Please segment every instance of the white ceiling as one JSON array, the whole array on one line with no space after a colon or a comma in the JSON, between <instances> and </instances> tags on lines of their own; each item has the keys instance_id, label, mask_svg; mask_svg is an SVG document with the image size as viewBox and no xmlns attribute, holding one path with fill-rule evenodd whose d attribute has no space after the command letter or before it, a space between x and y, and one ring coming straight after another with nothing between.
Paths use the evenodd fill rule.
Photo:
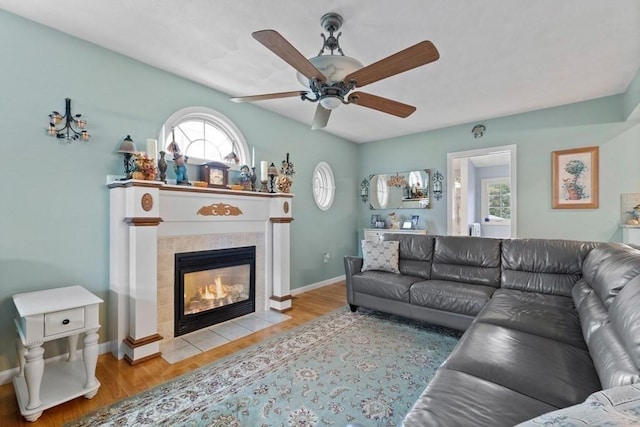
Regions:
<instances>
[{"instance_id":1,"label":"white ceiling","mask_svg":"<svg viewBox=\"0 0 640 427\"><path fill-rule=\"evenodd\" d=\"M342 106L333 113L326 131L356 142L366 142L586 100L624 92L640 67L640 0L484 0L445 1L441 0L328 0L311 2L295 0L74 0L0 0L1 8L234 96L301 90L293 69L251 37L251 32L262 29L276 29L307 57L316 56L322 44L320 18L326 12L339 12L344 18L340 43L345 53L367 65L422 40L431 40L440 51L440 59L436 62L367 86L364 91L416 106L418 110L406 120L354 105ZM261 101L255 104L310 126L316 105L296 98Z\"/></svg>"}]
</instances>

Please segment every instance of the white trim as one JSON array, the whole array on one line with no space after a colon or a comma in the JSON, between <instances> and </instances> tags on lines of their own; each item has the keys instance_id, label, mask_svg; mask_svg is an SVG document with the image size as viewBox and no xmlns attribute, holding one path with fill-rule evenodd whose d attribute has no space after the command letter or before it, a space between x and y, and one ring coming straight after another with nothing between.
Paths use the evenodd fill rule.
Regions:
<instances>
[{"instance_id":1,"label":"white trim","mask_svg":"<svg viewBox=\"0 0 640 427\"><path fill-rule=\"evenodd\" d=\"M517 145L510 145L471 150L461 152L447 153L447 235L453 234L454 226L452 211L453 211L453 198L455 178L453 164L454 160L459 159L491 154L510 152L510 158L511 198L511 216L510 237L514 239L517 235L517 173L516 169L517 157Z\"/></svg>"},{"instance_id":2,"label":"white trim","mask_svg":"<svg viewBox=\"0 0 640 427\"><path fill-rule=\"evenodd\" d=\"M340 282L346 280L346 275L342 275L304 286L299 288L291 289L290 293L293 296L309 291L320 288Z\"/></svg>"},{"instance_id":3,"label":"white trim","mask_svg":"<svg viewBox=\"0 0 640 427\"><path fill-rule=\"evenodd\" d=\"M492 220L486 221L485 219L489 216L488 207L488 201L487 186L494 184L506 184L510 186L511 182L510 178L505 176L506 177L482 178L481 181L481 212L482 224L487 225L510 225L510 219L496 220Z\"/></svg>"},{"instance_id":4,"label":"white trim","mask_svg":"<svg viewBox=\"0 0 640 427\"><path fill-rule=\"evenodd\" d=\"M198 106L191 106L179 110L172 114L165 122L160 130L158 147L163 150L165 141L171 132L172 128L179 123L188 119L209 120L220 126L226 132L234 137L239 149L240 153L236 153L240 158L245 160L244 164L250 165L251 159L247 143L241 131L228 117L221 113L208 107ZM193 159L196 161L207 161L203 159ZM171 159L170 155L167 159Z\"/></svg>"},{"instance_id":5,"label":"white trim","mask_svg":"<svg viewBox=\"0 0 640 427\"><path fill-rule=\"evenodd\" d=\"M314 200L318 208L324 211L326 211L330 209L333 203L335 195L335 178L331 166L325 162L319 162L314 169L312 176L312 191ZM320 176L321 180L326 182L327 186L318 188L320 191L320 195L316 194L316 176Z\"/></svg>"}]
</instances>

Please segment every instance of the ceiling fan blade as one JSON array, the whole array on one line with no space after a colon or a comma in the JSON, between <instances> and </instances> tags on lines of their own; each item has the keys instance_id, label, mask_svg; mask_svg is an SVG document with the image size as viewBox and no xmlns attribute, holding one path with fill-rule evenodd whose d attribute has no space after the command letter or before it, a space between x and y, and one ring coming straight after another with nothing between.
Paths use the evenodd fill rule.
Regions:
<instances>
[{"instance_id":1,"label":"ceiling fan blade","mask_svg":"<svg viewBox=\"0 0 640 427\"><path fill-rule=\"evenodd\" d=\"M351 103L400 117L405 118L412 114L416 109L416 107L398 102L393 100L362 92L355 92L350 94L348 98L349 103Z\"/></svg>"},{"instance_id":2,"label":"ceiling fan blade","mask_svg":"<svg viewBox=\"0 0 640 427\"><path fill-rule=\"evenodd\" d=\"M344 82L355 81L357 87L362 87L366 85L429 63L439 59L439 53L435 46L429 41L423 41L412 46L380 60L372 64L362 68L346 76Z\"/></svg>"},{"instance_id":3,"label":"ceiling fan blade","mask_svg":"<svg viewBox=\"0 0 640 427\"><path fill-rule=\"evenodd\" d=\"M265 94L259 95L238 97L230 98L231 101L238 103L259 101L266 100L282 98L301 96L305 95L308 92L302 91L291 91L289 92L284 92Z\"/></svg>"},{"instance_id":4,"label":"ceiling fan blade","mask_svg":"<svg viewBox=\"0 0 640 427\"><path fill-rule=\"evenodd\" d=\"M326 109L320 104L318 104L316 110L313 120L311 129L314 130L320 129L326 127L332 110Z\"/></svg>"},{"instance_id":5,"label":"ceiling fan blade","mask_svg":"<svg viewBox=\"0 0 640 427\"><path fill-rule=\"evenodd\" d=\"M305 57L281 35L276 30L262 30L252 33L253 37L303 75L309 79L318 79L321 83L326 80L325 76Z\"/></svg>"}]
</instances>

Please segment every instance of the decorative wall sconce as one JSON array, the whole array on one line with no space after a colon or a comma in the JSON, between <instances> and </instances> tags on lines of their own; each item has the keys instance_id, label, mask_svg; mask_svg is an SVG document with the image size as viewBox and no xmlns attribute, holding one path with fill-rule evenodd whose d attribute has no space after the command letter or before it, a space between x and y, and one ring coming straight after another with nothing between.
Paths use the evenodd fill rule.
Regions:
<instances>
[{"instance_id":1,"label":"decorative wall sconce","mask_svg":"<svg viewBox=\"0 0 640 427\"><path fill-rule=\"evenodd\" d=\"M269 193L275 193L275 179L278 175L278 171L277 167L275 167L274 163L271 163L268 169L268 174L270 185Z\"/></svg>"},{"instance_id":2,"label":"decorative wall sconce","mask_svg":"<svg viewBox=\"0 0 640 427\"><path fill-rule=\"evenodd\" d=\"M433 196L436 200L440 200L442 198L443 194L443 182L444 178L442 174L438 171L436 170L432 177L433 187L432 186L433 192Z\"/></svg>"},{"instance_id":3,"label":"decorative wall sconce","mask_svg":"<svg viewBox=\"0 0 640 427\"><path fill-rule=\"evenodd\" d=\"M473 134L474 138L481 138L483 137L485 132L486 132L486 126L482 124L476 124L472 129L471 133Z\"/></svg>"},{"instance_id":4,"label":"decorative wall sconce","mask_svg":"<svg viewBox=\"0 0 640 427\"><path fill-rule=\"evenodd\" d=\"M367 203L368 199L369 191L369 182L365 177L361 183L360 197L364 203Z\"/></svg>"},{"instance_id":5,"label":"decorative wall sconce","mask_svg":"<svg viewBox=\"0 0 640 427\"><path fill-rule=\"evenodd\" d=\"M63 115L56 111L55 110L49 115L50 119L49 127L47 133L51 136L55 136L59 139L65 139L69 143L80 138L84 141L88 141L90 139L90 135L85 128L87 124L86 120L80 119L81 114L72 115L71 110L71 98L65 98L65 114ZM59 128L57 126L63 123L63 126ZM78 130L75 129L76 126Z\"/></svg>"},{"instance_id":6,"label":"decorative wall sconce","mask_svg":"<svg viewBox=\"0 0 640 427\"><path fill-rule=\"evenodd\" d=\"M122 153L124 157L124 167L126 176L125 179L132 179L133 167L132 157L137 151L135 144L129 135L127 135L122 142L118 150L118 153Z\"/></svg>"},{"instance_id":7,"label":"decorative wall sconce","mask_svg":"<svg viewBox=\"0 0 640 427\"><path fill-rule=\"evenodd\" d=\"M286 153L286 160L283 160L280 172L282 174L291 177L295 176L295 171L294 164L290 161L289 157L289 153Z\"/></svg>"}]
</instances>

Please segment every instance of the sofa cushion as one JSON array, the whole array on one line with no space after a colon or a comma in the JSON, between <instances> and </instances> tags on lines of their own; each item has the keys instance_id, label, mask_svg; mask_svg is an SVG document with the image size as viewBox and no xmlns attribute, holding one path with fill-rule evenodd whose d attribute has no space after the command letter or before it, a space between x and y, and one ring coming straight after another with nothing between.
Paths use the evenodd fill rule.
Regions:
<instances>
[{"instance_id":1,"label":"sofa cushion","mask_svg":"<svg viewBox=\"0 0 640 427\"><path fill-rule=\"evenodd\" d=\"M514 391L508 388L462 372L446 369L439 369L434 377L403 421L402 426L407 427L442 426L466 426L483 427L512 426L517 423L558 408Z\"/></svg>"},{"instance_id":2,"label":"sofa cushion","mask_svg":"<svg viewBox=\"0 0 640 427\"><path fill-rule=\"evenodd\" d=\"M433 256L434 240L434 236L385 233L383 234L384 241L399 241L399 267L400 273L408 275L420 277L424 279L430 279L431 275L431 264Z\"/></svg>"},{"instance_id":3,"label":"sofa cushion","mask_svg":"<svg viewBox=\"0 0 640 427\"><path fill-rule=\"evenodd\" d=\"M503 327L475 321L462 337L458 345L442 365L442 367L459 371L490 381L559 408L568 406L581 402L590 394L602 388L592 361L587 351L558 341Z\"/></svg>"},{"instance_id":4,"label":"sofa cushion","mask_svg":"<svg viewBox=\"0 0 640 427\"><path fill-rule=\"evenodd\" d=\"M611 323L607 323L594 331L591 335L588 343L591 357L601 382L603 388L608 388L636 383L640 382L640 373L634 364L629 354L614 329Z\"/></svg>"},{"instance_id":5,"label":"sofa cushion","mask_svg":"<svg viewBox=\"0 0 640 427\"><path fill-rule=\"evenodd\" d=\"M394 273L400 273L398 268L399 252L399 244L397 241L379 242L375 242L363 240L362 243L363 263L361 271L375 270L386 271Z\"/></svg>"},{"instance_id":6,"label":"sofa cushion","mask_svg":"<svg viewBox=\"0 0 640 427\"><path fill-rule=\"evenodd\" d=\"M500 287L500 250L501 240L475 237L445 236L436 236L435 249L432 266L431 277L433 279L468 283L496 287Z\"/></svg>"},{"instance_id":7,"label":"sofa cushion","mask_svg":"<svg viewBox=\"0 0 640 427\"><path fill-rule=\"evenodd\" d=\"M352 278L352 286L354 292L362 293L388 299L401 301L409 303L410 299L409 294L409 290L412 284L423 279L417 277L401 275L387 272L377 271L368 271L356 274Z\"/></svg>"},{"instance_id":8,"label":"sofa cushion","mask_svg":"<svg viewBox=\"0 0 640 427\"><path fill-rule=\"evenodd\" d=\"M632 250L636 253L631 253L622 251L610 256L601 262L595 273L592 281L586 280L589 284L599 296L606 308L609 308L613 300L629 281L640 275L640 251Z\"/></svg>"},{"instance_id":9,"label":"sofa cushion","mask_svg":"<svg viewBox=\"0 0 640 427\"><path fill-rule=\"evenodd\" d=\"M581 280L575 286L573 290L574 301L580 301L576 305L581 324L582 334L585 341L589 343L592 333L609 322L609 316L607 311L599 297L585 282Z\"/></svg>"},{"instance_id":10,"label":"sofa cushion","mask_svg":"<svg viewBox=\"0 0 640 427\"><path fill-rule=\"evenodd\" d=\"M636 368L640 369L640 277L637 277L625 286L614 300L609 308L609 312L611 323L633 361Z\"/></svg>"},{"instance_id":11,"label":"sofa cushion","mask_svg":"<svg viewBox=\"0 0 640 427\"><path fill-rule=\"evenodd\" d=\"M541 300L535 303L519 297L520 291L504 290L498 290L477 317L476 321L497 325L560 341L586 350L587 346L583 339L580 320L576 311L572 306L571 298L551 295L540 295ZM563 303L557 303L557 299L567 299L566 307L562 307ZM542 298L548 299L550 303L546 304Z\"/></svg>"},{"instance_id":12,"label":"sofa cushion","mask_svg":"<svg viewBox=\"0 0 640 427\"><path fill-rule=\"evenodd\" d=\"M432 280L416 282L410 287L410 300L412 304L457 313L474 316L479 313L482 308L487 302L495 290L495 288L488 286L475 285L463 283L432 279Z\"/></svg>"},{"instance_id":13,"label":"sofa cushion","mask_svg":"<svg viewBox=\"0 0 640 427\"><path fill-rule=\"evenodd\" d=\"M503 241L502 252L502 280L501 287L510 289L566 296L571 296L571 290L574 284L581 278L583 259L595 245L594 243L560 240L532 239L511 239Z\"/></svg>"}]
</instances>

